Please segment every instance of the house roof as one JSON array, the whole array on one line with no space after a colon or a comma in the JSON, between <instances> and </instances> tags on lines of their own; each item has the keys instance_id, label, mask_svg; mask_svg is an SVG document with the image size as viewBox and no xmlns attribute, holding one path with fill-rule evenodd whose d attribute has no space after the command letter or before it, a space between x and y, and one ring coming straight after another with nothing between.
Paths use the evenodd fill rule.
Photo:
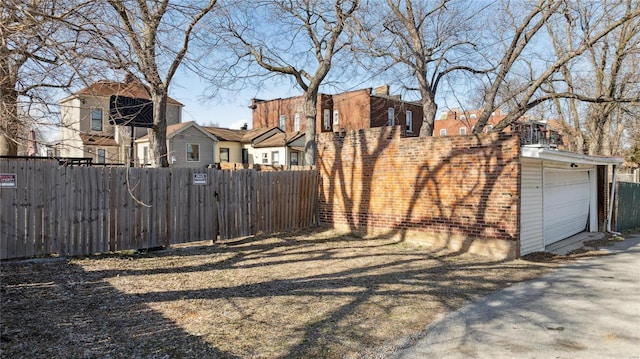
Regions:
<instances>
[{"instance_id":1,"label":"house roof","mask_svg":"<svg viewBox=\"0 0 640 359\"><path fill-rule=\"evenodd\" d=\"M88 134L80 134L80 137L84 145L103 146L118 146L113 136L96 135Z\"/></svg>"},{"instance_id":2,"label":"house roof","mask_svg":"<svg viewBox=\"0 0 640 359\"><path fill-rule=\"evenodd\" d=\"M120 82L105 80L100 80L74 93L73 95L62 100L63 102L71 98L84 95L89 96L102 96L107 97L113 95L117 95L148 100L151 99L146 89L142 83L136 80L128 82ZM183 106L183 104L168 96L167 101L170 104Z\"/></svg>"},{"instance_id":3,"label":"house roof","mask_svg":"<svg viewBox=\"0 0 640 359\"><path fill-rule=\"evenodd\" d=\"M221 141L231 141L245 143L251 143L255 139L260 136L274 129L274 127L261 128L248 130L238 129L232 129L216 127L204 127L205 130L214 135Z\"/></svg>"},{"instance_id":4,"label":"house roof","mask_svg":"<svg viewBox=\"0 0 640 359\"><path fill-rule=\"evenodd\" d=\"M298 132L278 133L262 141L255 143L254 147L258 148L275 147L281 147L285 146L294 141L302 136L304 136L304 132L296 131Z\"/></svg>"},{"instance_id":5,"label":"house roof","mask_svg":"<svg viewBox=\"0 0 640 359\"><path fill-rule=\"evenodd\" d=\"M167 126L166 134L168 139L170 139L189 128L193 127L212 139L212 140L216 141L220 140L216 136L206 130L193 121L188 122L180 123ZM149 141L149 135L147 134L137 139L135 142L145 142Z\"/></svg>"}]
</instances>

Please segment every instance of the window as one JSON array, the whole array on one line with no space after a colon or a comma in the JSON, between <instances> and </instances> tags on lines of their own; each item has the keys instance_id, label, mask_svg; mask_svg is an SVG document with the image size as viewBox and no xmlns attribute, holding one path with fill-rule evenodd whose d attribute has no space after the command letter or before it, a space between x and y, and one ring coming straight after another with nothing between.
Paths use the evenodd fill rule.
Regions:
<instances>
[{"instance_id":1,"label":"window","mask_svg":"<svg viewBox=\"0 0 640 359\"><path fill-rule=\"evenodd\" d=\"M406 131L409 132L413 132L412 125L412 111L408 110L406 112Z\"/></svg>"},{"instance_id":2,"label":"window","mask_svg":"<svg viewBox=\"0 0 640 359\"><path fill-rule=\"evenodd\" d=\"M199 156L199 145L197 144L187 144L186 147L187 156L186 157L187 162L198 162L200 161Z\"/></svg>"},{"instance_id":3,"label":"window","mask_svg":"<svg viewBox=\"0 0 640 359\"><path fill-rule=\"evenodd\" d=\"M290 165L294 166L299 164L299 156L298 152L291 152L290 157Z\"/></svg>"},{"instance_id":4,"label":"window","mask_svg":"<svg viewBox=\"0 0 640 359\"><path fill-rule=\"evenodd\" d=\"M300 117L299 113L295 113L294 118L294 131L300 131Z\"/></svg>"},{"instance_id":5,"label":"window","mask_svg":"<svg viewBox=\"0 0 640 359\"><path fill-rule=\"evenodd\" d=\"M485 128L485 132L488 133L492 131L493 127L492 125L487 125Z\"/></svg>"},{"instance_id":6,"label":"window","mask_svg":"<svg viewBox=\"0 0 640 359\"><path fill-rule=\"evenodd\" d=\"M102 109L100 108L96 108L92 110L91 117L91 130L94 131L102 131L103 129L103 116Z\"/></svg>"},{"instance_id":7,"label":"window","mask_svg":"<svg viewBox=\"0 0 640 359\"><path fill-rule=\"evenodd\" d=\"M262 154L262 163L264 164L268 164L269 162L268 155L269 154L265 152L265 153Z\"/></svg>"},{"instance_id":8,"label":"window","mask_svg":"<svg viewBox=\"0 0 640 359\"><path fill-rule=\"evenodd\" d=\"M284 131L286 131L286 116L284 115L280 115L279 120L279 128Z\"/></svg>"},{"instance_id":9,"label":"window","mask_svg":"<svg viewBox=\"0 0 640 359\"><path fill-rule=\"evenodd\" d=\"M477 115L475 114L471 114L470 117L470 118L474 119L477 118Z\"/></svg>"},{"instance_id":10,"label":"window","mask_svg":"<svg viewBox=\"0 0 640 359\"><path fill-rule=\"evenodd\" d=\"M272 165L279 165L279 153L278 151L274 151L271 153L272 161Z\"/></svg>"},{"instance_id":11,"label":"window","mask_svg":"<svg viewBox=\"0 0 640 359\"><path fill-rule=\"evenodd\" d=\"M460 127L459 132L460 135L466 135L466 129L467 131L466 127Z\"/></svg>"},{"instance_id":12,"label":"window","mask_svg":"<svg viewBox=\"0 0 640 359\"><path fill-rule=\"evenodd\" d=\"M460 118L462 120L466 120L466 116L465 115L461 115Z\"/></svg>"},{"instance_id":13,"label":"window","mask_svg":"<svg viewBox=\"0 0 640 359\"><path fill-rule=\"evenodd\" d=\"M47 151L46 149L47 157L53 157L53 150L51 149L47 149Z\"/></svg>"},{"instance_id":14,"label":"window","mask_svg":"<svg viewBox=\"0 0 640 359\"><path fill-rule=\"evenodd\" d=\"M395 113L394 108L388 108L388 120L387 125L390 126L394 126L395 124Z\"/></svg>"},{"instance_id":15,"label":"window","mask_svg":"<svg viewBox=\"0 0 640 359\"><path fill-rule=\"evenodd\" d=\"M324 129L327 130L331 128L330 120L331 114L329 109L324 109Z\"/></svg>"},{"instance_id":16,"label":"window","mask_svg":"<svg viewBox=\"0 0 640 359\"><path fill-rule=\"evenodd\" d=\"M143 163L141 164L145 164L149 163L149 148L148 146L144 146L143 149Z\"/></svg>"},{"instance_id":17,"label":"window","mask_svg":"<svg viewBox=\"0 0 640 359\"><path fill-rule=\"evenodd\" d=\"M339 123L339 112L338 110L334 110L333 113L333 126L337 126Z\"/></svg>"},{"instance_id":18,"label":"window","mask_svg":"<svg viewBox=\"0 0 640 359\"><path fill-rule=\"evenodd\" d=\"M249 162L249 156L248 149L244 148L241 150L242 162L244 164L248 164Z\"/></svg>"},{"instance_id":19,"label":"window","mask_svg":"<svg viewBox=\"0 0 640 359\"><path fill-rule=\"evenodd\" d=\"M447 134L447 133L446 129L440 129L440 136L446 136Z\"/></svg>"},{"instance_id":20,"label":"window","mask_svg":"<svg viewBox=\"0 0 640 359\"><path fill-rule=\"evenodd\" d=\"M229 162L229 148L220 148L220 162Z\"/></svg>"},{"instance_id":21,"label":"window","mask_svg":"<svg viewBox=\"0 0 640 359\"><path fill-rule=\"evenodd\" d=\"M105 163L106 157L106 150L104 149L98 149L97 152L97 163Z\"/></svg>"},{"instance_id":22,"label":"window","mask_svg":"<svg viewBox=\"0 0 640 359\"><path fill-rule=\"evenodd\" d=\"M443 120L447 119L448 115L449 114L445 111L443 112L441 112L440 115L439 119L442 120Z\"/></svg>"}]
</instances>

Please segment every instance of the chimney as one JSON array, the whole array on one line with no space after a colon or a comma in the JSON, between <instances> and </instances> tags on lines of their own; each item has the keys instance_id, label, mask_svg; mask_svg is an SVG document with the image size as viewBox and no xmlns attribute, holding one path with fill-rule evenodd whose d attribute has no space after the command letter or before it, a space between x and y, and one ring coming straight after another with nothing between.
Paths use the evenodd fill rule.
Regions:
<instances>
[{"instance_id":1,"label":"chimney","mask_svg":"<svg viewBox=\"0 0 640 359\"><path fill-rule=\"evenodd\" d=\"M245 123L244 124L241 128L241 130L246 130L248 129L248 125L249 124Z\"/></svg>"},{"instance_id":2,"label":"chimney","mask_svg":"<svg viewBox=\"0 0 640 359\"><path fill-rule=\"evenodd\" d=\"M386 85L383 85L375 87L374 92L375 95L380 95L389 96L390 90L389 92L390 87L387 83Z\"/></svg>"}]
</instances>

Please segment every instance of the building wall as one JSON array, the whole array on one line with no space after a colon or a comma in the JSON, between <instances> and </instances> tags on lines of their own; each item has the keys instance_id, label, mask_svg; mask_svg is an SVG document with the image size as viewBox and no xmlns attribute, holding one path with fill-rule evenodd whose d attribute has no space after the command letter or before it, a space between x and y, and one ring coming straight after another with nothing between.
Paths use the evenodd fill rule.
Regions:
<instances>
[{"instance_id":1,"label":"building wall","mask_svg":"<svg viewBox=\"0 0 640 359\"><path fill-rule=\"evenodd\" d=\"M191 127L172 137L168 142L169 163L173 166L188 167L203 168L215 163L214 153L217 149L216 142L195 128ZM200 156L199 161L187 161L187 144L198 144L199 146ZM172 164L172 156L175 157L176 162Z\"/></svg>"},{"instance_id":2,"label":"building wall","mask_svg":"<svg viewBox=\"0 0 640 359\"><path fill-rule=\"evenodd\" d=\"M378 229L392 232L414 230L467 244L468 240L479 238L484 239L502 249L489 246L488 250L505 251L504 256L515 257L519 232L519 154L518 137L502 134L490 134L477 136L435 137L401 137L398 128L384 127L357 131L349 131L345 134L322 134L318 136L318 167L321 174L319 216L320 223L358 230Z\"/></svg>"},{"instance_id":3,"label":"building wall","mask_svg":"<svg viewBox=\"0 0 640 359\"><path fill-rule=\"evenodd\" d=\"M446 136L455 136L460 135L460 129L465 127L466 134L471 134L473 127L476 123L482 112L481 110L472 110L466 111L455 109L440 113L436 115L434 126L434 133L433 135L437 137L442 136L441 129L446 131ZM498 109L490 116L484 129L485 134L492 128L488 126L494 126L496 125L507 116Z\"/></svg>"},{"instance_id":4,"label":"building wall","mask_svg":"<svg viewBox=\"0 0 640 359\"><path fill-rule=\"evenodd\" d=\"M242 163L242 152L243 146L240 142L226 141L219 141L216 146L215 151L215 162L217 163L221 162L220 157L220 148L229 148L229 163Z\"/></svg>"},{"instance_id":5,"label":"building wall","mask_svg":"<svg viewBox=\"0 0 640 359\"><path fill-rule=\"evenodd\" d=\"M289 160L287 151L287 147L265 147L263 148L254 148L252 154L251 152L249 156L253 158L253 164L273 165L277 165L279 166L283 165L287 165ZM273 156L274 152L278 154L278 162L277 164L273 162ZM266 153L267 157L267 163L263 162L263 157Z\"/></svg>"},{"instance_id":6,"label":"building wall","mask_svg":"<svg viewBox=\"0 0 640 359\"><path fill-rule=\"evenodd\" d=\"M363 89L332 95L322 94L318 96L316 123L316 133L359 129L386 126L388 118L387 113L389 106L395 109L396 124L405 125L406 110L410 109L413 114L413 133L418 134L422 121L422 109L419 105L401 101L397 98L389 96L380 96L372 95L371 89ZM305 131L304 104L304 98L300 96L289 98L255 102L253 113L253 128L261 128L279 126L280 115L285 116L285 132L295 132L295 114L298 113L300 117L300 131ZM329 127L325 126L325 110L329 110ZM339 124L335 125L334 118L337 110Z\"/></svg>"}]
</instances>

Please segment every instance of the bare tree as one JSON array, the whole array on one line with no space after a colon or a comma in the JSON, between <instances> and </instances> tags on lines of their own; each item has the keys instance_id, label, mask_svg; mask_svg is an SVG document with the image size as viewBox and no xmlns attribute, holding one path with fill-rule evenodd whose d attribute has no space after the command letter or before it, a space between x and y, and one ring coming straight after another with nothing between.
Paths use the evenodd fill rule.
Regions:
<instances>
[{"instance_id":1,"label":"bare tree","mask_svg":"<svg viewBox=\"0 0 640 359\"><path fill-rule=\"evenodd\" d=\"M301 0L279 1L252 1L242 12L236 7L229 12L225 27L230 36L226 39L240 60L249 60L268 72L263 75L278 74L293 78L295 82L304 92L305 129L305 164L315 165L316 150L315 139L316 131L317 99L319 88L331 70L334 57L348 44L341 40L347 22L354 14L359 6L359 0L335 0L331 2L320 0Z\"/></svg>"},{"instance_id":2,"label":"bare tree","mask_svg":"<svg viewBox=\"0 0 640 359\"><path fill-rule=\"evenodd\" d=\"M409 90L416 91L420 94L424 117L419 136L432 136L437 109L436 97L442 78L456 71L466 71L472 73L482 73L478 66L473 66L473 57L476 52L476 44L474 27L481 23L476 18L483 8L476 8L472 2L456 0L436 0L426 1L404 0L386 0L386 6L382 6L377 2L372 2L367 16L359 17L357 32L361 45L356 47L357 52L383 60L382 65L383 69L399 66L410 78L411 85L405 86Z\"/></svg>"},{"instance_id":3,"label":"bare tree","mask_svg":"<svg viewBox=\"0 0 640 359\"><path fill-rule=\"evenodd\" d=\"M143 81L153 104L153 126L150 131L151 166L156 167L168 167L166 140L166 109L169 86L177 70L185 59L196 28L199 22L216 7L217 0L210 0L205 3L163 0L150 2L145 0L106 0L107 7L102 12L89 16L90 21L84 30L96 36L102 48L89 56L106 63L115 70L122 70Z\"/></svg>"},{"instance_id":4,"label":"bare tree","mask_svg":"<svg viewBox=\"0 0 640 359\"><path fill-rule=\"evenodd\" d=\"M75 15L75 11L85 10L86 3L77 3L72 6L69 2L63 1L53 2L6 0L0 10L0 87L0 155L17 155L19 147L26 143L28 129L48 115L52 113L50 95L50 90L68 88L78 73L77 58L73 53L81 45L81 40L69 22Z\"/></svg>"},{"instance_id":5,"label":"bare tree","mask_svg":"<svg viewBox=\"0 0 640 359\"><path fill-rule=\"evenodd\" d=\"M611 32L640 16L640 9L636 6L622 6L621 2L603 2L603 6L590 13L588 17L580 16L579 11L570 6L574 3L551 0L540 0L535 4L524 3L531 9L517 9L508 1L503 11L505 24L512 30L503 33L502 42L505 46L503 50L493 52L501 55L493 61L496 70L486 75L486 85L483 92L484 105L483 112L473 130L474 133L480 133L494 110L508 105L510 114L495 127L493 131L500 131L539 104L558 98L574 98L582 101L601 102L611 102L616 100L608 94L595 98L575 92L566 91L560 92L549 92L544 89L551 83L560 81L559 75L563 66L579 59L594 46L599 43ZM565 22L577 27L571 34L577 40L568 42L561 53L556 56L551 53L536 53L542 46L536 40L546 41L544 30L547 24L551 22ZM576 2L579 10L581 2Z\"/></svg>"},{"instance_id":6,"label":"bare tree","mask_svg":"<svg viewBox=\"0 0 640 359\"><path fill-rule=\"evenodd\" d=\"M560 126L567 135L567 144L572 151L606 155L622 155L624 147L632 142L635 134L629 131L635 127L632 121L640 115L640 71L636 65L640 60L640 17L624 23L588 49L584 60L571 67L567 63L560 69L563 82L559 85L551 83L547 91L551 93L561 93L563 88L570 93L580 93L591 98L587 103L574 98L563 99L557 98L553 102L559 117ZM557 54L563 53L566 41L571 42L571 31L576 21L572 19L562 28L555 28L549 25L549 31ZM636 2L628 1L624 5L630 8L639 6ZM588 9L583 9L580 13L583 17L590 16ZM611 101L599 102L595 99L611 98Z\"/></svg>"}]
</instances>

